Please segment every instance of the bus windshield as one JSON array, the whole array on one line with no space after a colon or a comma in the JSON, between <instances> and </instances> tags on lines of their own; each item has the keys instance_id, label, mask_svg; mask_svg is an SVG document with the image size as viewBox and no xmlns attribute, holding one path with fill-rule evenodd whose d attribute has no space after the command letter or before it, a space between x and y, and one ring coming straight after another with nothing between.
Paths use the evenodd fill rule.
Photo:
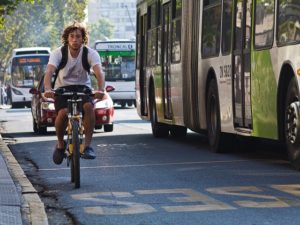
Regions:
<instances>
[{"instance_id":1,"label":"bus windshield","mask_svg":"<svg viewBox=\"0 0 300 225\"><path fill-rule=\"evenodd\" d=\"M134 52L100 52L101 59L102 63L102 67L105 74L105 77L106 81L134 81L135 79L135 57Z\"/></svg>"},{"instance_id":2,"label":"bus windshield","mask_svg":"<svg viewBox=\"0 0 300 225\"><path fill-rule=\"evenodd\" d=\"M17 57L13 58L12 62L11 77L12 81L12 85L16 87L24 87L28 88L36 86L38 82L42 76L45 72L49 57L50 56L24 56L20 57Z\"/></svg>"}]
</instances>

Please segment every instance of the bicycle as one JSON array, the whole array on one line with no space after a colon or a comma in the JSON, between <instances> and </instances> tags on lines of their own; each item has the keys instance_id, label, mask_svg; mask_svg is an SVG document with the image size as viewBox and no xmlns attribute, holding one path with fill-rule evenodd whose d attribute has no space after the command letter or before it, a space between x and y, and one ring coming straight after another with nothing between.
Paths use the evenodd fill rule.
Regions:
<instances>
[{"instance_id":1,"label":"bicycle","mask_svg":"<svg viewBox=\"0 0 300 225\"><path fill-rule=\"evenodd\" d=\"M70 91L63 88L59 88L54 91L56 96L60 95L69 97L68 102L68 123L66 131L67 135L67 143L65 153L67 160L67 165L71 170L71 182L75 184L75 188L80 188L80 158L83 153L84 147L83 143L84 129L83 125L82 100L82 96L94 96L91 89L87 87L82 87L82 90L78 91Z\"/></svg>"}]
</instances>

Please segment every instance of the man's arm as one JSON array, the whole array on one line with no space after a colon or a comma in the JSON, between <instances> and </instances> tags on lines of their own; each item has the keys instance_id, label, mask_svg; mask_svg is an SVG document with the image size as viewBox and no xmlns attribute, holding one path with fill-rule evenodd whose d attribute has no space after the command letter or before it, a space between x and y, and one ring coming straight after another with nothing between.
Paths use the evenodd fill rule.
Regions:
<instances>
[{"instance_id":1,"label":"man's arm","mask_svg":"<svg viewBox=\"0 0 300 225\"><path fill-rule=\"evenodd\" d=\"M52 76L56 69L55 66L54 66L50 64L48 64L46 70L44 80L44 86L45 92L47 91L51 91L52 89L51 80Z\"/></svg>"},{"instance_id":2,"label":"man's arm","mask_svg":"<svg viewBox=\"0 0 300 225\"><path fill-rule=\"evenodd\" d=\"M45 92L44 96L47 98L54 98L54 94L52 90L51 79L52 81L52 76L56 69L56 67L50 64L48 64L46 70L44 80L44 92Z\"/></svg>"}]
</instances>

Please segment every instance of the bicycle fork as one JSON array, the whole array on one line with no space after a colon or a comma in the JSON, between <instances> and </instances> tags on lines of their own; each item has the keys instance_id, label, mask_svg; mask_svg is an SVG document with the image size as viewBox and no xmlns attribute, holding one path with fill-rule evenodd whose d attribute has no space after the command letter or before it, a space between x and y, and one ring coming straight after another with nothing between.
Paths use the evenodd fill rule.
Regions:
<instances>
[{"instance_id":1,"label":"bicycle fork","mask_svg":"<svg viewBox=\"0 0 300 225\"><path fill-rule=\"evenodd\" d=\"M72 100L68 100L68 111L69 109L68 117L67 136L67 149L66 154L68 159L67 162L68 165L74 150L73 140L72 139L73 129L79 129L77 133L79 134L79 147L80 155L84 154L83 153L84 147L83 142L84 128L82 122L82 113L78 113L82 110L80 108L79 112L77 107L79 102L79 106L81 106L81 99L70 99ZM74 128L72 124L75 122L73 121L77 121L78 125L78 127Z\"/></svg>"}]
</instances>

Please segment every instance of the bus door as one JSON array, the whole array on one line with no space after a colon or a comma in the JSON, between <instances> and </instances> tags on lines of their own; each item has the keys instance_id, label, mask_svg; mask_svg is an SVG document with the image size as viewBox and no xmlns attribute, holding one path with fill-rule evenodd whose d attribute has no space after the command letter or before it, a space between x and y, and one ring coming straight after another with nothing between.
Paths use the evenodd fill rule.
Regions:
<instances>
[{"instance_id":1,"label":"bus door","mask_svg":"<svg viewBox=\"0 0 300 225\"><path fill-rule=\"evenodd\" d=\"M163 46L162 51L162 79L163 99L164 115L166 119L170 119L172 118L171 97L171 84L170 86L171 74L170 68L171 62L171 14L172 10L171 6L171 2L164 4L163 6L162 27L162 42Z\"/></svg>"},{"instance_id":2,"label":"bus door","mask_svg":"<svg viewBox=\"0 0 300 225\"><path fill-rule=\"evenodd\" d=\"M141 44L138 46L139 56L139 61L140 65L139 66L140 70L139 79L141 106L141 114L145 116L148 114L147 106L147 102L146 98L147 98L146 92L147 94L146 77L146 39L147 19L147 14L145 14L140 16L138 25L139 27L140 36L138 42Z\"/></svg>"},{"instance_id":3,"label":"bus door","mask_svg":"<svg viewBox=\"0 0 300 225\"><path fill-rule=\"evenodd\" d=\"M251 98L251 72L250 74L251 68L251 50L251 17L252 19L251 10L252 0L236 0L234 9L235 9L234 36L233 63L233 99L234 121L234 126L237 128L242 128L251 129L252 127Z\"/></svg>"}]
</instances>

